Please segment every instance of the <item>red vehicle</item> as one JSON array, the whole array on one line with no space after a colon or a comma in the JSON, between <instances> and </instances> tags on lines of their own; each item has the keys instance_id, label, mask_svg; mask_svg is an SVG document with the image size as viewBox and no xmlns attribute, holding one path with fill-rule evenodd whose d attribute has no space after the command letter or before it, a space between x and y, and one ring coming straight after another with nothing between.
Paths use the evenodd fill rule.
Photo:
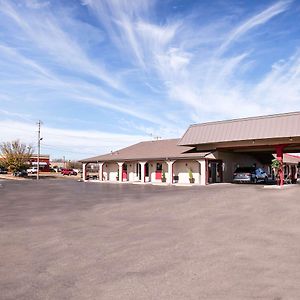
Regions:
<instances>
[{"instance_id":1,"label":"red vehicle","mask_svg":"<svg viewBox=\"0 0 300 300\"><path fill-rule=\"evenodd\" d=\"M72 169L62 169L61 172L62 175L66 175L70 176L71 175L75 175L76 177L77 173L78 172L76 172Z\"/></svg>"}]
</instances>

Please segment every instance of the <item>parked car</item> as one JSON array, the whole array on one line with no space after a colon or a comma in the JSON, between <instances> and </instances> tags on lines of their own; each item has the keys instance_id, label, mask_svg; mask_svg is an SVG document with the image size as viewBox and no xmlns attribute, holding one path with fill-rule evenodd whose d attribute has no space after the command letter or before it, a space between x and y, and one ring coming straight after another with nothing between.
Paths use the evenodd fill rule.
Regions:
<instances>
[{"instance_id":1,"label":"parked car","mask_svg":"<svg viewBox=\"0 0 300 300\"><path fill-rule=\"evenodd\" d=\"M7 170L3 168L0 168L0 174L7 174Z\"/></svg>"},{"instance_id":2,"label":"parked car","mask_svg":"<svg viewBox=\"0 0 300 300\"><path fill-rule=\"evenodd\" d=\"M236 169L233 175L233 182L245 182L252 183L263 182L267 183L268 181L268 176L266 172L263 169L254 167L240 167Z\"/></svg>"},{"instance_id":3,"label":"parked car","mask_svg":"<svg viewBox=\"0 0 300 300\"><path fill-rule=\"evenodd\" d=\"M30 174L36 174L37 172L37 167L32 167L28 169L27 168L27 173Z\"/></svg>"},{"instance_id":4,"label":"parked car","mask_svg":"<svg viewBox=\"0 0 300 300\"><path fill-rule=\"evenodd\" d=\"M77 173L77 172L72 169L62 169L61 172L62 175L70 175L68 176L72 175L75 175L76 177Z\"/></svg>"},{"instance_id":5,"label":"parked car","mask_svg":"<svg viewBox=\"0 0 300 300\"><path fill-rule=\"evenodd\" d=\"M28 175L27 171L25 170L18 170L20 171L15 171L13 174L14 176L19 177L27 177Z\"/></svg>"}]
</instances>

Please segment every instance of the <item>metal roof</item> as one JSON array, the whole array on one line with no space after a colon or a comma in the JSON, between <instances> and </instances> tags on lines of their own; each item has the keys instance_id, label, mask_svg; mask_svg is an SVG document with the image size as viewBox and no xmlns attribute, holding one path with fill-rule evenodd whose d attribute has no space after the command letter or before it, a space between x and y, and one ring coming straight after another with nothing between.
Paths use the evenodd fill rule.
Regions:
<instances>
[{"instance_id":1,"label":"metal roof","mask_svg":"<svg viewBox=\"0 0 300 300\"><path fill-rule=\"evenodd\" d=\"M210 153L211 152L194 152L194 147L181 146L177 146L179 139L168 139L166 140L161 140L149 141L141 142L108 154L93 157L81 160L81 162L90 162L113 161L129 161L144 160L146 161L153 160L184 159L185 158L200 158Z\"/></svg>"},{"instance_id":2,"label":"metal roof","mask_svg":"<svg viewBox=\"0 0 300 300\"><path fill-rule=\"evenodd\" d=\"M284 163L293 164L299 164L300 162L300 156L288 154L283 154L283 161ZM276 155L273 156L276 158Z\"/></svg>"},{"instance_id":3,"label":"metal roof","mask_svg":"<svg viewBox=\"0 0 300 300\"><path fill-rule=\"evenodd\" d=\"M300 137L300 112L291 112L293 113L288 113L254 117L229 120L213 122L191 125L180 140L178 145L185 146L190 146L200 144L220 143L222 142L251 140L277 138L294 137Z\"/></svg>"}]
</instances>

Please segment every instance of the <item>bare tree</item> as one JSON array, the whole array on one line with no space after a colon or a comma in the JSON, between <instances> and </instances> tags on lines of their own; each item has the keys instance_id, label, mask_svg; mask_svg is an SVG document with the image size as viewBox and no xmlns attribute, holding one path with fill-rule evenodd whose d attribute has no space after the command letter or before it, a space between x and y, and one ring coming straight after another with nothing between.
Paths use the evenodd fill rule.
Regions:
<instances>
[{"instance_id":1,"label":"bare tree","mask_svg":"<svg viewBox=\"0 0 300 300\"><path fill-rule=\"evenodd\" d=\"M1 151L3 164L12 172L24 169L29 161L31 156L32 156L33 150L32 146L22 143L18 140L14 140L16 141L9 142L5 142L0 145L0 149Z\"/></svg>"}]
</instances>

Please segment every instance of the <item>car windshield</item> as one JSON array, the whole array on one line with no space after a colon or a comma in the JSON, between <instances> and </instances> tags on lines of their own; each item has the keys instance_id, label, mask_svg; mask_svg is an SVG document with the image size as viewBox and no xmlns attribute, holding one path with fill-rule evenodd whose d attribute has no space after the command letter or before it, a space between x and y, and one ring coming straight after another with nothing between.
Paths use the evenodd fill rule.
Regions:
<instances>
[{"instance_id":1,"label":"car windshield","mask_svg":"<svg viewBox=\"0 0 300 300\"><path fill-rule=\"evenodd\" d=\"M236 169L235 172L236 173L250 173L255 171L255 168L251 167L240 167Z\"/></svg>"}]
</instances>

